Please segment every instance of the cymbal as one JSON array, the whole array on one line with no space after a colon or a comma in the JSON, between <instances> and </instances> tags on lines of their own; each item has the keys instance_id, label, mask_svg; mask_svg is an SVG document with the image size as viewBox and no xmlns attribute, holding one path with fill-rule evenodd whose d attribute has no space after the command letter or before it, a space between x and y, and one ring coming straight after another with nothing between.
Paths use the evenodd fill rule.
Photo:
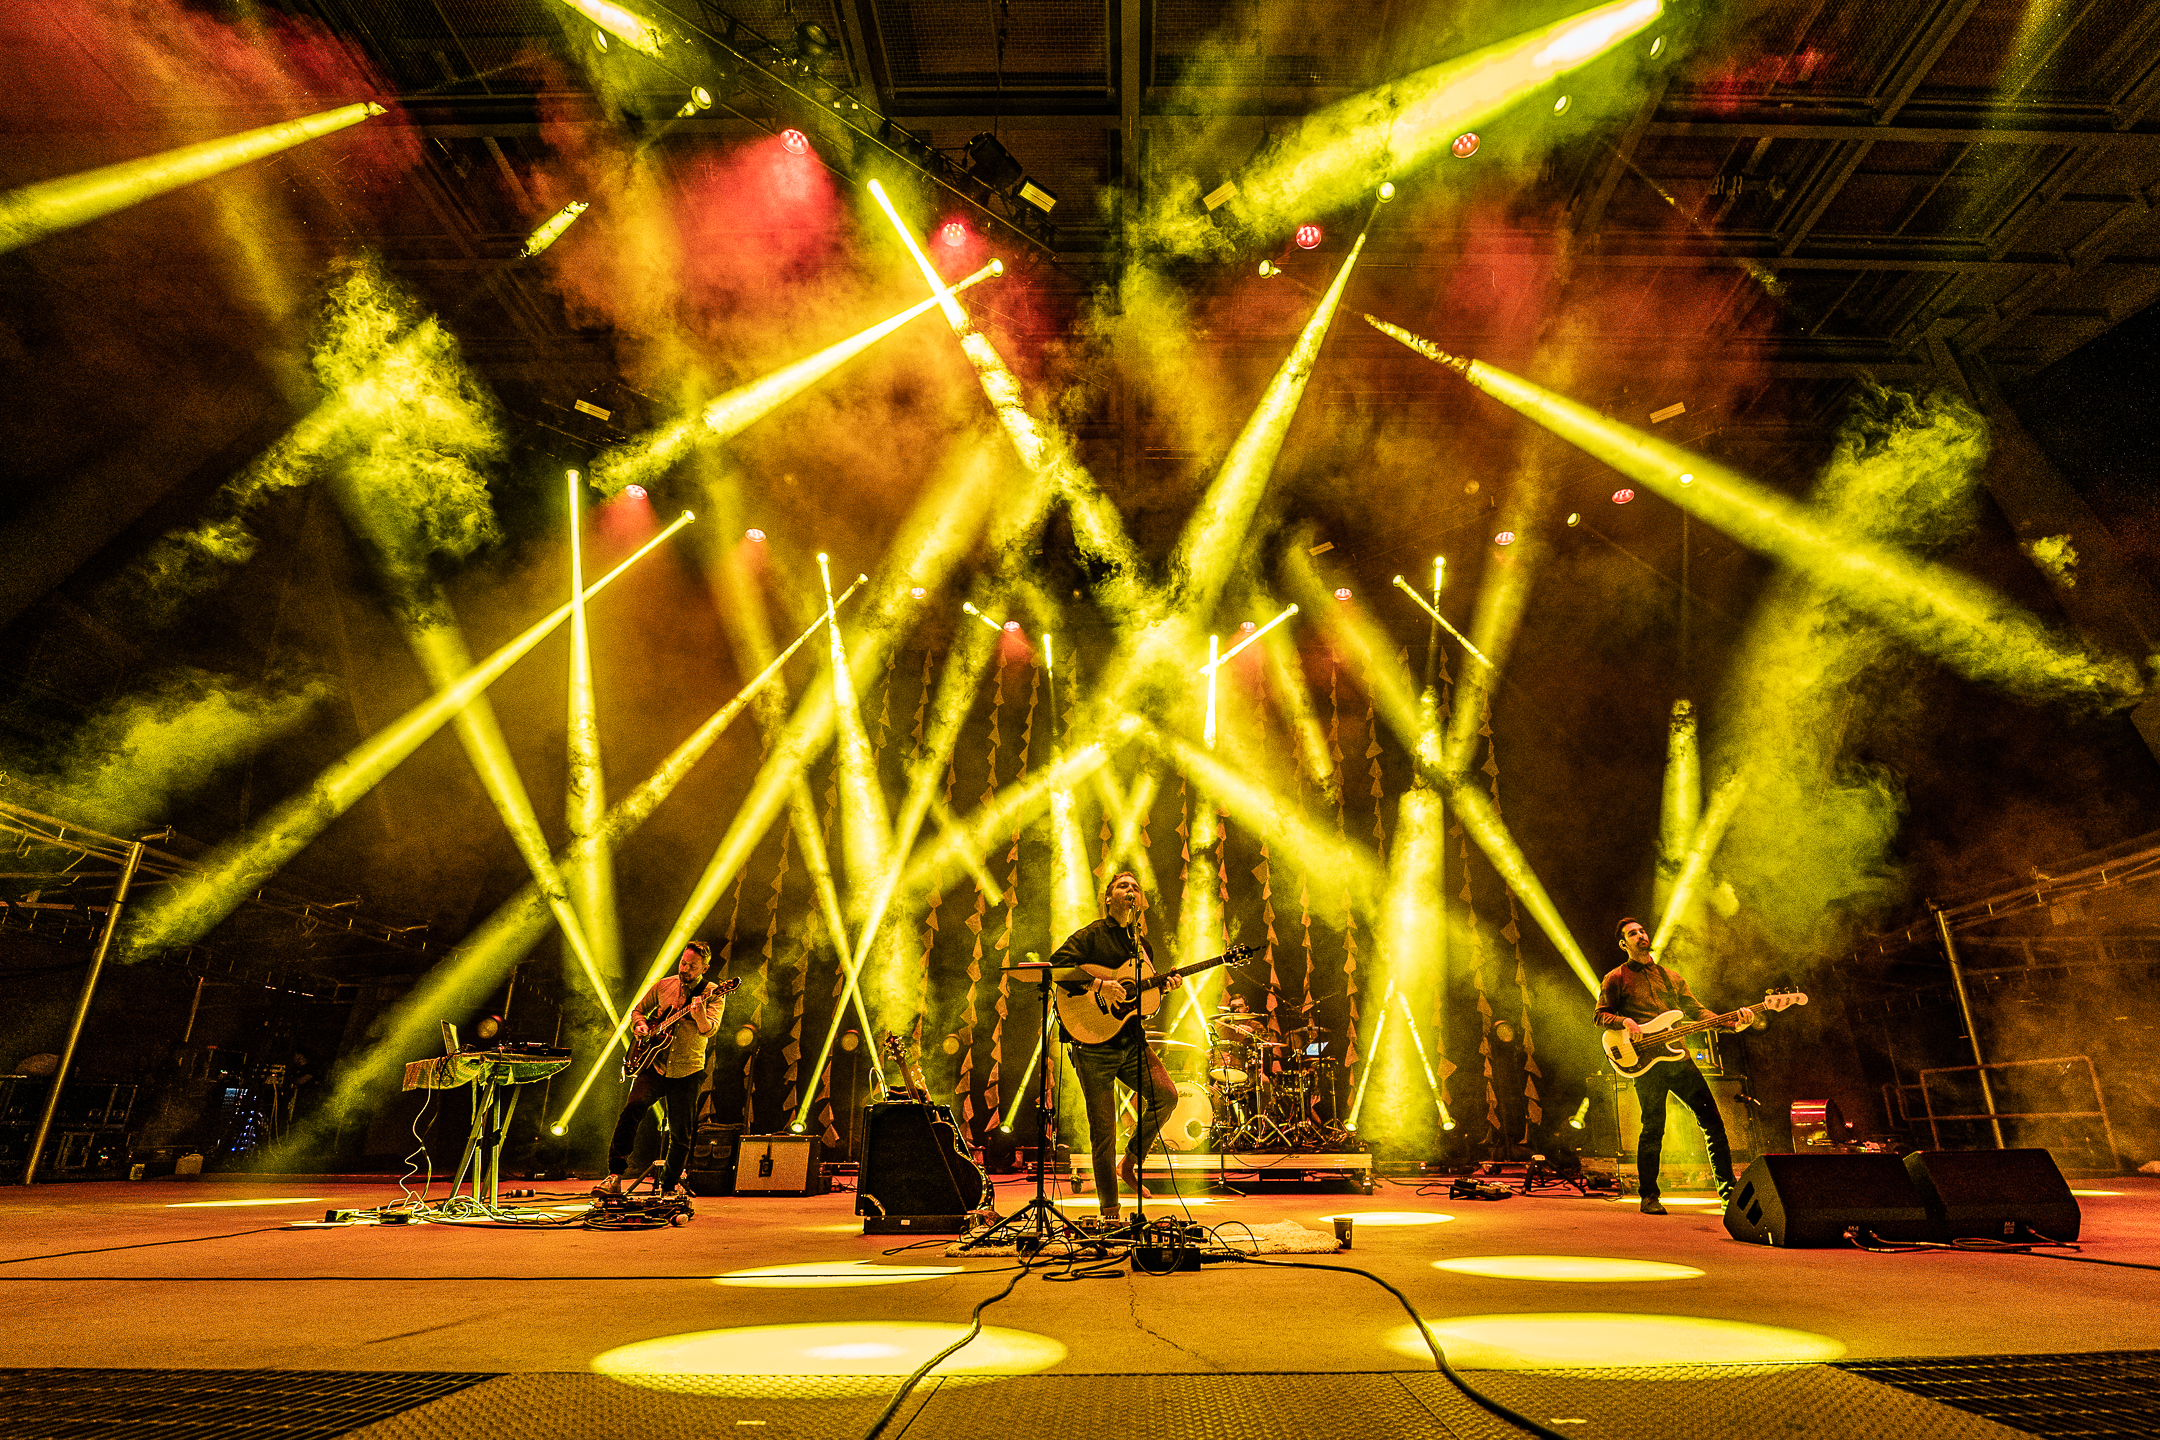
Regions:
<instances>
[{"instance_id":1,"label":"cymbal","mask_svg":"<svg viewBox=\"0 0 2160 1440\"><path fill-rule=\"evenodd\" d=\"M1151 1043L1181 1048L1203 1048L1193 1042L1188 1042L1172 1038L1162 1032L1145 1032L1145 1038Z\"/></svg>"}]
</instances>

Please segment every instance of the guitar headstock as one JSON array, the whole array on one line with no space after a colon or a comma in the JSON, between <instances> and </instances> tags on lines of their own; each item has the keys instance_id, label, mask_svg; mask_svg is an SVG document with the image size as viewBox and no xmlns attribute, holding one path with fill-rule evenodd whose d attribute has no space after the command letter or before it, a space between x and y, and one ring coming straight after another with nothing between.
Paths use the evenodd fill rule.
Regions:
<instances>
[{"instance_id":1,"label":"guitar headstock","mask_svg":"<svg viewBox=\"0 0 2160 1440\"><path fill-rule=\"evenodd\" d=\"M899 1033L887 1031L881 1043L883 1057L887 1064L904 1073L906 1063L905 1059L903 1038Z\"/></svg>"},{"instance_id":2,"label":"guitar headstock","mask_svg":"<svg viewBox=\"0 0 2160 1440\"><path fill-rule=\"evenodd\" d=\"M1805 1006L1808 1002L1808 995L1790 989L1781 991L1766 991L1764 999L1757 1008L1777 1012L1795 1006Z\"/></svg>"},{"instance_id":3,"label":"guitar headstock","mask_svg":"<svg viewBox=\"0 0 2160 1440\"><path fill-rule=\"evenodd\" d=\"M1224 960L1233 963L1251 958L1261 953L1261 947L1256 944L1248 942L1241 942L1224 951Z\"/></svg>"},{"instance_id":4,"label":"guitar headstock","mask_svg":"<svg viewBox=\"0 0 2160 1440\"><path fill-rule=\"evenodd\" d=\"M741 987L744 982L742 977L736 976L714 983L716 994L721 995L731 994Z\"/></svg>"}]
</instances>

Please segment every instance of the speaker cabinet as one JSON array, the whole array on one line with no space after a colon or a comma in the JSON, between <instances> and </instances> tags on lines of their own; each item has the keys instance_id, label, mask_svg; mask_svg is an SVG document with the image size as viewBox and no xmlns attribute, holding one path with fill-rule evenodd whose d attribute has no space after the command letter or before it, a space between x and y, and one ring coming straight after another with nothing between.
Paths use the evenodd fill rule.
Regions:
<instances>
[{"instance_id":1,"label":"speaker cabinet","mask_svg":"<svg viewBox=\"0 0 2160 1440\"><path fill-rule=\"evenodd\" d=\"M735 1170L734 1189L735 1195L775 1195L800 1196L826 1193L828 1186L819 1163L819 1136L785 1134L781 1135L743 1135L740 1140Z\"/></svg>"},{"instance_id":2,"label":"speaker cabinet","mask_svg":"<svg viewBox=\"0 0 2160 1440\"><path fill-rule=\"evenodd\" d=\"M1584 1153L1616 1157L1623 1165L1635 1162L1641 1125L1640 1105L1632 1081L1608 1074L1591 1078L1588 1141ZM1735 1165L1743 1164L1757 1153L1756 1125L1750 1106L1741 1096L1746 1082L1739 1076L1708 1076L1704 1077L1718 1106ZM1680 1166L1708 1164L1707 1144L1692 1111L1676 1098L1667 1097L1667 1124L1661 1149L1661 1161Z\"/></svg>"},{"instance_id":3,"label":"speaker cabinet","mask_svg":"<svg viewBox=\"0 0 2160 1440\"><path fill-rule=\"evenodd\" d=\"M1774 1153L1758 1157L1743 1174L1723 1215L1728 1233L1737 1239L1787 1248L1840 1244L1848 1227L1861 1227L1885 1241L1933 1239L1935 1230L1920 1193L1899 1157L1881 1154L1834 1154L1812 1155Z\"/></svg>"},{"instance_id":4,"label":"speaker cabinet","mask_svg":"<svg viewBox=\"0 0 2160 1440\"><path fill-rule=\"evenodd\" d=\"M2081 1231L2081 1210L2048 1150L2038 1148L1996 1150L1914 1152L1904 1157L1905 1167L1938 1231L1937 1238L2017 1238L2022 1231L2050 1240L2076 1241Z\"/></svg>"},{"instance_id":5,"label":"speaker cabinet","mask_svg":"<svg viewBox=\"0 0 2160 1440\"><path fill-rule=\"evenodd\" d=\"M987 1186L983 1172L957 1148L957 1137L949 1112L942 1106L913 1102L883 1102L870 1105L865 1112L862 1159L855 1209L864 1219L864 1233L962 1233L965 1214L983 1204Z\"/></svg>"},{"instance_id":6,"label":"speaker cabinet","mask_svg":"<svg viewBox=\"0 0 2160 1440\"><path fill-rule=\"evenodd\" d=\"M693 1193L700 1196L733 1194L737 1153L741 1137L746 1127L740 1124L705 1123L695 1129L691 1157L684 1177Z\"/></svg>"}]
</instances>

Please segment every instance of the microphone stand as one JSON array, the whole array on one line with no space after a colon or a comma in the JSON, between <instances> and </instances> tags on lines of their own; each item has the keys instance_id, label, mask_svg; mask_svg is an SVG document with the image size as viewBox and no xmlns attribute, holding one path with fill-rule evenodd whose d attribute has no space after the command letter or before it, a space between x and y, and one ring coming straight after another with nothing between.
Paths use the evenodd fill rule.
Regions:
<instances>
[{"instance_id":1,"label":"microphone stand","mask_svg":"<svg viewBox=\"0 0 2160 1440\"><path fill-rule=\"evenodd\" d=\"M1028 963L1001 967L1004 973L1027 973L1037 982L1042 1011L1042 1064L1037 1084L1036 1194L1030 1202L960 1248L966 1250L1009 1239L1024 1255L1031 1253L1025 1241L1032 1238L1032 1253L1039 1254L1052 1239L1085 1239L1084 1233L1046 1198L1048 1155L1054 1108L1050 1093L1053 1056L1050 1041L1053 1017L1051 993L1053 966L1032 960Z\"/></svg>"}]
</instances>

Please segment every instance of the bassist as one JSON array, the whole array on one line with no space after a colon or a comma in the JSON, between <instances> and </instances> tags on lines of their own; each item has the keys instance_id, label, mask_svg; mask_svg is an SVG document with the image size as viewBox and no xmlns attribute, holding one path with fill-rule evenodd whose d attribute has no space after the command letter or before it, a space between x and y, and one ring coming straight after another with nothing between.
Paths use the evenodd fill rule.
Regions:
<instances>
[{"instance_id":1,"label":"bassist","mask_svg":"<svg viewBox=\"0 0 2160 1440\"><path fill-rule=\"evenodd\" d=\"M1099 1210L1105 1222L1120 1219L1120 1177L1145 1199L1140 1174L1141 1163L1178 1101L1175 1086L1161 1060L1148 1047L1138 1007L1114 1036L1102 1043L1083 1043L1066 1034L1068 1048L1084 1097ZM1114 876L1105 894L1105 917L1074 932L1052 955L1056 983L1066 991L1091 990L1108 1004L1121 1004L1135 996L1137 990L1117 978L1123 966L1137 979L1153 963L1139 920L1147 905L1137 876L1127 870ZM1116 1156L1117 1086L1121 1083L1139 1098L1139 1121L1121 1164ZM1184 977L1174 974L1164 977L1165 988L1177 988Z\"/></svg>"},{"instance_id":2,"label":"bassist","mask_svg":"<svg viewBox=\"0 0 2160 1440\"><path fill-rule=\"evenodd\" d=\"M1660 1200L1659 1174L1668 1093L1686 1103L1702 1128L1721 1201L1729 1200L1734 1187L1729 1141L1712 1092L1690 1057L1656 1063L1634 1081L1642 1122L1638 1150L1641 1212L1654 1216L1668 1213ZM1618 923L1618 943L1627 959L1604 976L1594 1020L1603 1029L1625 1029L1633 1042L1644 1044L1641 1023L1678 1009L1688 1020L1701 1020L1707 1013L1678 972L1659 963L1652 951L1650 934L1640 921L1629 916ZM1754 1021L1753 1010L1743 1009L1734 1013L1734 1029L1744 1029Z\"/></svg>"},{"instance_id":3,"label":"bassist","mask_svg":"<svg viewBox=\"0 0 2160 1440\"><path fill-rule=\"evenodd\" d=\"M693 939L681 953L676 974L663 976L638 999L634 1027L637 1036L652 1034L652 1022L678 1015L651 1065L633 1077L631 1088L610 1142L610 1174L593 1192L601 1198L622 1194L622 1179L641 1118L651 1107L662 1107L666 1134L666 1156L662 1185L669 1198L681 1198L677 1192L691 1152L698 1098L704 1075L707 1041L719 1026L726 991L706 980L711 946Z\"/></svg>"}]
</instances>

